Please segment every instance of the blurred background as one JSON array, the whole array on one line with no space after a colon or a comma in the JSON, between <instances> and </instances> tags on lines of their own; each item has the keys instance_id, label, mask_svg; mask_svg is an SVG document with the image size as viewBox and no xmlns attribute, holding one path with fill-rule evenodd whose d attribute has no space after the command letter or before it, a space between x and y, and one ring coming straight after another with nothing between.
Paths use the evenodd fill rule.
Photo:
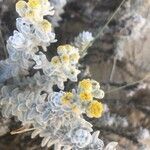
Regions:
<instances>
[{"instance_id":1,"label":"blurred background","mask_svg":"<svg viewBox=\"0 0 150 150\"><path fill-rule=\"evenodd\" d=\"M88 50L88 54L81 61L81 67L82 73L79 78L79 79L90 77L100 82L101 87L106 93L105 98L102 100L105 105L105 112L102 118L98 119L88 119L93 125L94 130L99 130L101 131L100 135L106 144L111 141L119 141L118 150L150 150L150 0L126 0L118 12L105 29L103 33L97 39L94 43ZM47 56L49 58L56 53L51 49L55 49L60 44L64 44L72 42L79 33L83 31L91 31L94 37L113 14L120 4L122 0L61 0L58 1L62 1L62 5L58 7L56 0L51 0L56 8L57 14L55 14L54 18L46 17L52 22L55 27L56 37L59 41L50 47ZM30 139L30 132L17 135L10 135L10 131L11 131L20 127L20 122L18 122L16 118L6 119L0 116L0 150L45 150L48 148L40 148L40 138ZM18 15L15 10L15 4L18 0L0 0L0 60L7 58L7 51L5 45L8 38L16 28L15 26L15 22ZM72 86L70 82L70 87Z\"/></svg>"}]
</instances>

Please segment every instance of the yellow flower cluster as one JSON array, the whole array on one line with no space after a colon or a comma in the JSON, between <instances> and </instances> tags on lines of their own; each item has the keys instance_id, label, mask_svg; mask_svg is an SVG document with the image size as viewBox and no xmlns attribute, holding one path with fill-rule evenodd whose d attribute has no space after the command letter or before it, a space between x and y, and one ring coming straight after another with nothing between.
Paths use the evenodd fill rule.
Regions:
<instances>
[{"instance_id":1,"label":"yellow flower cluster","mask_svg":"<svg viewBox=\"0 0 150 150\"><path fill-rule=\"evenodd\" d=\"M67 45L62 45L57 48L58 53L62 53L60 54L66 53L70 53L68 52L72 51L72 50L74 47L69 44L65 44Z\"/></svg>"},{"instance_id":2,"label":"yellow flower cluster","mask_svg":"<svg viewBox=\"0 0 150 150\"><path fill-rule=\"evenodd\" d=\"M79 97L81 101L82 102L87 103L86 111L88 116L90 117L94 117L96 118L101 117L103 111L103 107L102 103L99 102L95 100L93 100L93 96L92 94L93 88L92 83L90 79L85 79L80 82L79 83L78 90L79 88Z\"/></svg>"},{"instance_id":3,"label":"yellow flower cluster","mask_svg":"<svg viewBox=\"0 0 150 150\"><path fill-rule=\"evenodd\" d=\"M68 44L64 45L62 45L57 48L57 51L60 56L62 63L77 63L80 57L77 49L74 47Z\"/></svg>"},{"instance_id":4,"label":"yellow flower cluster","mask_svg":"<svg viewBox=\"0 0 150 150\"><path fill-rule=\"evenodd\" d=\"M79 60L80 56L79 57L79 53L75 53L70 55L70 60L73 62Z\"/></svg>"},{"instance_id":5,"label":"yellow flower cluster","mask_svg":"<svg viewBox=\"0 0 150 150\"><path fill-rule=\"evenodd\" d=\"M82 80L79 84L79 88L86 91L92 91L92 84L90 80L91 79L86 79Z\"/></svg>"},{"instance_id":6,"label":"yellow flower cluster","mask_svg":"<svg viewBox=\"0 0 150 150\"><path fill-rule=\"evenodd\" d=\"M31 7L33 9L40 8L41 6L41 1L39 0L29 0L28 4L30 8Z\"/></svg>"},{"instance_id":7,"label":"yellow flower cluster","mask_svg":"<svg viewBox=\"0 0 150 150\"><path fill-rule=\"evenodd\" d=\"M44 19L43 20L40 25L41 25L42 29L46 32L51 32L52 30L52 26L50 22Z\"/></svg>"},{"instance_id":8,"label":"yellow flower cluster","mask_svg":"<svg viewBox=\"0 0 150 150\"><path fill-rule=\"evenodd\" d=\"M103 104L95 100L93 100L89 105L87 109L87 114L89 117L93 117L97 118L101 117L101 116L103 112Z\"/></svg>"},{"instance_id":9,"label":"yellow flower cluster","mask_svg":"<svg viewBox=\"0 0 150 150\"><path fill-rule=\"evenodd\" d=\"M102 114L104 110L103 105L102 103L97 101L98 100L93 99L92 90L92 80L88 79L85 79L80 82L79 83L79 87L78 85L79 90L76 96L72 93L70 92L65 93L63 97L61 99L62 104L66 107L69 107L72 111L73 112L77 114L86 113L88 117L93 117L97 118L101 117Z\"/></svg>"},{"instance_id":10,"label":"yellow flower cluster","mask_svg":"<svg viewBox=\"0 0 150 150\"><path fill-rule=\"evenodd\" d=\"M69 55L65 54L64 54L60 56L61 61L64 63L69 63L70 60Z\"/></svg>"},{"instance_id":11,"label":"yellow flower cluster","mask_svg":"<svg viewBox=\"0 0 150 150\"><path fill-rule=\"evenodd\" d=\"M26 12L25 17L30 19L31 17L32 19L36 17L36 12L33 10L28 10L30 11Z\"/></svg>"},{"instance_id":12,"label":"yellow flower cluster","mask_svg":"<svg viewBox=\"0 0 150 150\"><path fill-rule=\"evenodd\" d=\"M79 96L81 101L85 102L83 101L87 102L85 101L91 101L93 98L92 94L90 92L84 91L82 92L81 92Z\"/></svg>"},{"instance_id":13,"label":"yellow flower cluster","mask_svg":"<svg viewBox=\"0 0 150 150\"><path fill-rule=\"evenodd\" d=\"M60 60L58 56L54 56L51 60L52 65L57 66L59 66L61 64Z\"/></svg>"},{"instance_id":14,"label":"yellow flower cluster","mask_svg":"<svg viewBox=\"0 0 150 150\"><path fill-rule=\"evenodd\" d=\"M44 19L43 20L43 16L42 12L45 11L42 9L45 9L43 5L43 3L48 3L48 0L30 0L27 2L26 2L22 0L21 0L17 2L16 5L16 9L20 16L23 17L27 18L28 19L32 22L38 22L38 27L39 27L45 32L51 32L52 28L52 27L51 23Z\"/></svg>"},{"instance_id":15,"label":"yellow flower cluster","mask_svg":"<svg viewBox=\"0 0 150 150\"><path fill-rule=\"evenodd\" d=\"M79 82L79 84L78 89L79 87L79 93L80 91L79 96L80 100L84 102L93 100L92 89L92 84L90 80L91 79L85 79Z\"/></svg>"},{"instance_id":16,"label":"yellow flower cluster","mask_svg":"<svg viewBox=\"0 0 150 150\"><path fill-rule=\"evenodd\" d=\"M35 13L39 13L35 10L37 9L40 9L41 5L41 1L39 0L29 0L29 1L27 4L25 1L21 0L17 2L16 5L16 9L19 14L24 17L31 17L32 16L33 18L33 13L35 16Z\"/></svg>"}]
</instances>

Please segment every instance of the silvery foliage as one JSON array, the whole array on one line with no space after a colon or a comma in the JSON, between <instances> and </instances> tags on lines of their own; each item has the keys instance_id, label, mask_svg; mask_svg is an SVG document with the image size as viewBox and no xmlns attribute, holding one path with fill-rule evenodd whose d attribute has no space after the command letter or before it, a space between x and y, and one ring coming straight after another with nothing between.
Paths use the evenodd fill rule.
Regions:
<instances>
[{"instance_id":1,"label":"silvery foliage","mask_svg":"<svg viewBox=\"0 0 150 150\"><path fill-rule=\"evenodd\" d=\"M10 37L7 42L7 48L9 56L9 58L3 61L0 61L0 73L1 71L0 78L0 82L2 82L12 77L18 76L21 75L26 75L29 73L29 69L35 64L33 60L33 58L35 55L35 53L39 51L38 45L39 46L40 46L44 49L42 50L46 50L46 47L50 45L50 43L52 43L56 41L55 38L55 33L52 32L48 33L44 33L37 24L34 24L28 20L24 18L17 18L16 21L17 30L14 31L13 36L10 36Z\"/></svg>"},{"instance_id":2,"label":"silvery foliage","mask_svg":"<svg viewBox=\"0 0 150 150\"><path fill-rule=\"evenodd\" d=\"M85 56L87 53L87 46L88 48L91 44L91 43L94 39L95 38L91 35L93 34L87 31L84 31L78 35L74 40L74 43L73 44L78 48L81 50L80 53L81 58Z\"/></svg>"},{"instance_id":3,"label":"silvery foliage","mask_svg":"<svg viewBox=\"0 0 150 150\"><path fill-rule=\"evenodd\" d=\"M67 108L62 105L61 100L62 96L66 93L62 91L64 88L64 83L68 78L72 81L77 81L77 76L79 73L78 66L78 62L73 63L68 65L67 67L62 63L58 68L53 66L52 63L47 60L45 55L39 50L38 46L41 46L45 51L47 46L56 41L54 31L45 33L36 22L34 23L24 18L17 18L16 22L17 30L15 30L13 36L10 37L7 42L7 47L9 55L9 58L3 61L0 61L0 77L1 85L4 83L3 82L12 77L17 78L17 80L13 80L5 85L2 86L0 94L0 106L4 117L9 118L12 116L16 116L20 120L24 126L28 125L33 127L34 130L31 136L33 138L38 135L43 138L41 145L42 147L45 146L49 147L54 145L56 150L63 148L63 150L71 150L69 149L78 150L82 149L85 150L89 149L92 150L100 150L104 149L104 144L102 140L98 138L100 132L96 131L93 134L92 125L83 118L82 114L78 115L71 110ZM89 32L85 32L79 35L79 38L76 39L76 45L80 45L78 40L82 38L81 45L84 47L83 43L88 44L87 42L92 40L92 36ZM32 77L26 76L29 72L30 68L39 69L43 71L42 73L36 72ZM115 149L117 143L111 143L106 146L105 150L111 149ZM60 88L60 92L55 92L53 89L54 84ZM80 54L83 49L78 49ZM85 36L88 35L89 39Z\"/></svg>"},{"instance_id":4,"label":"silvery foliage","mask_svg":"<svg viewBox=\"0 0 150 150\"><path fill-rule=\"evenodd\" d=\"M1 98L0 103L2 107L2 113L4 117L8 118L12 116L12 115L17 116L20 121L22 121L22 125L32 124L33 128L35 129L32 134L32 138L39 134L39 136L43 138L41 146L47 145L49 147L53 145L53 144L57 145L64 146L64 148L77 149L87 149L87 148L95 150L95 148L100 150L104 147L103 141L98 138L98 133L96 132L91 135L92 129L92 125L83 119L83 117L75 114L71 111L63 107L60 100L64 92L55 92L45 93L41 94L42 88L35 82L37 77L33 77L33 81L31 83L30 80L23 82L17 84L19 85L10 85L4 86L1 90Z\"/></svg>"}]
</instances>

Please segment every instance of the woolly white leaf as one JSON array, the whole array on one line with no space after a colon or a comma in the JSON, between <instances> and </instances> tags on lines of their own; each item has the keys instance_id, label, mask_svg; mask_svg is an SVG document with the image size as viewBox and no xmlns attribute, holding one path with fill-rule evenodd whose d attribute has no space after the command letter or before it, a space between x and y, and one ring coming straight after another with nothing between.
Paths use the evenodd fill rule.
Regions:
<instances>
[{"instance_id":1,"label":"woolly white leaf","mask_svg":"<svg viewBox=\"0 0 150 150\"><path fill-rule=\"evenodd\" d=\"M116 150L116 146L119 144L116 142L112 142L110 143L106 146L104 150Z\"/></svg>"}]
</instances>

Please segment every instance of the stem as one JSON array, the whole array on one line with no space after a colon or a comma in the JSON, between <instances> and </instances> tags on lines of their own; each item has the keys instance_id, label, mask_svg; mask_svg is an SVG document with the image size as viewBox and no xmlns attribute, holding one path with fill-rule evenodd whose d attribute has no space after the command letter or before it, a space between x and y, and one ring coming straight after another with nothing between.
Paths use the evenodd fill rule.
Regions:
<instances>
[{"instance_id":1,"label":"stem","mask_svg":"<svg viewBox=\"0 0 150 150\"><path fill-rule=\"evenodd\" d=\"M112 20L118 12L119 11L121 7L124 3L126 0L122 0L122 1L118 7L114 12L111 17L110 17L106 23L102 28L100 26L97 33L93 40L93 41L90 42L85 49L86 50L93 45L93 44L97 39L97 38L102 36L100 35L102 35L104 31Z\"/></svg>"},{"instance_id":2,"label":"stem","mask_svg":"<svg viewBox=\"0 0 150 150\"><path fill-rule=\"evenodd\" d=\"M31 131L35 130L35 128L31 128L29 129L17 130L11 132L10 131L11 135L19 134Z\"/></svg>"},{"instance_id":3,"label":"stem","mask_svg":"<svg viewBox=\"0 0 150 150\"><path fill-rule=\"evenodd\" d=\"M128 84L115 89L108 91L105 92L105 94L106 94L118 91L125 88L133 85L141 82L149 78L150 77L150 73L149 73L142 79Z\"/></svg>"},{"instance_id":4,"label":"stem","mask_svg":"<svg viewBox=\"0 0 150 150\"><path fill-rule=\"evenodd\" d=\"M116 66L117 59L118 58L114 57L113 62L113 64L111 72L109 81L112 82L113 80L113 78Z\"/></svg>"}]
</instances>

